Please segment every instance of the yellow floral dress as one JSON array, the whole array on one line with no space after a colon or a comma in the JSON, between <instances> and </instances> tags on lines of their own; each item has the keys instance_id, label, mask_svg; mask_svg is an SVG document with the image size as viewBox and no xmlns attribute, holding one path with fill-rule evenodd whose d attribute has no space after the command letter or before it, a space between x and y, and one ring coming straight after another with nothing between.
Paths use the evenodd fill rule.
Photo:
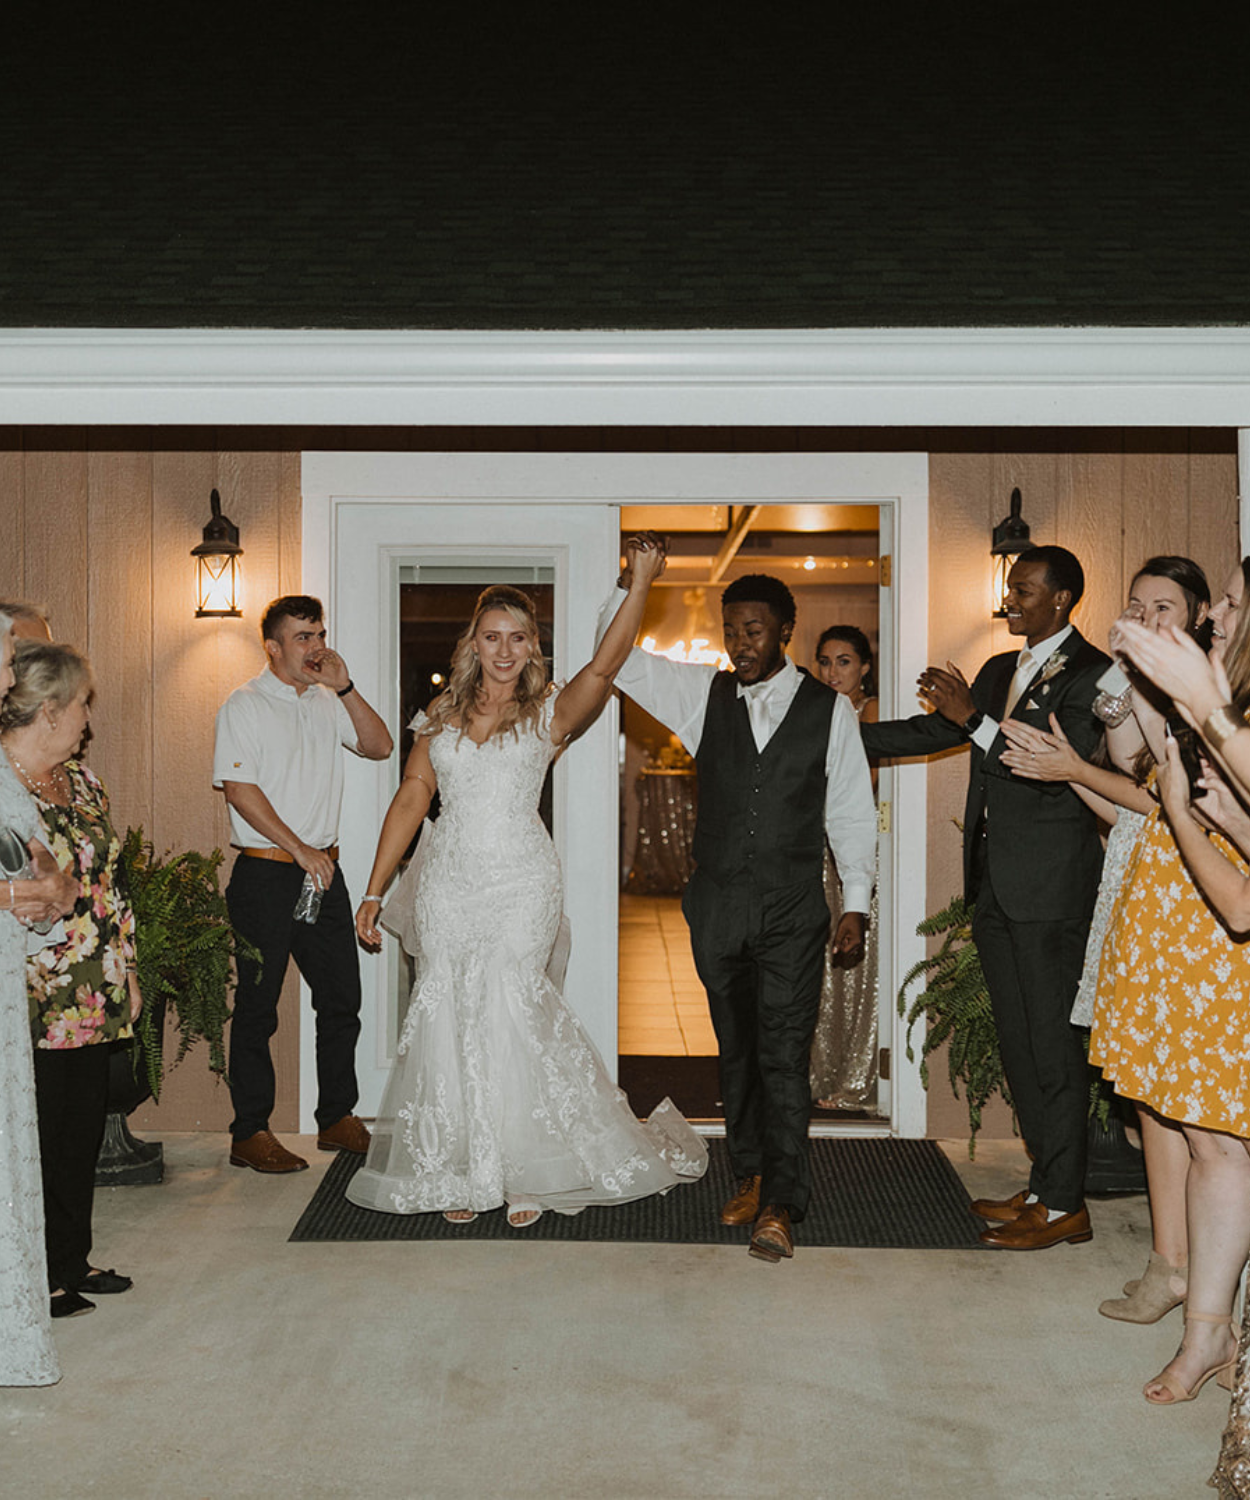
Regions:
<instances>
[{"instance_id":1,"label":"yellow floral dress","mask_svg":"<svg viewBox=\"0 0 1250 1500\"><path fill-rule=\"evenodd\" d=\"M45 827L44 840L62 868L72 870L79 884L74 910L64 918L64 940L33 953L27 960L28 998L33 1047L45 1049L70 1049L133 1036L125 969L134 962L134 921L121 864L121 841L110 822L107 794L100 780L85 766L73 760L64 763L72 794L67 807L35 798Z\"/></svg>"},{"instance_id":2,"label":"yellow floral dress","mask_svg":"<svg viewBox=\"0 0 1250 1500\"><path fill-rule=\"evenodd\" d=\"M1196 887L1158 807L1150 813L1129 862L1104 947L1090 1042L1090 1057L1123 1096L1145 1103L1165 1118L1250 1138L1250 957L1245 944L1234 941ZM1214 834L1213 841L1244 875L1248 865L1226 841Z\"/></svg>"}]
</instances>

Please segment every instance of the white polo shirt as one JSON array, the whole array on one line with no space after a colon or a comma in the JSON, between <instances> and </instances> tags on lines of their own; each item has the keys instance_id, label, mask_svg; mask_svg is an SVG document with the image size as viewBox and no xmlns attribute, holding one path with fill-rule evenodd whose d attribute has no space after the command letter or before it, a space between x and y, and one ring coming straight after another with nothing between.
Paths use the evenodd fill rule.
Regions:
<instances>
[{"instance_id":1,"label":"white polo shirt","mask_svg":"<svg viewBox=\"0 0 1250 1500\"><path fill-rule=\"evenodd\" d=\"M268 666L256 677L233 692L221 707L216 718L213 786L219 788L227 781L256 785L265 794L278 815L303 843L324 849L337 842L343 779L342 745L357 754L357 733L347 710L330 687L311 685L301 693L279 679ZM254 830L234 807L229 808L232 844L241 847L275 847L273 841Z\"/></svg>"}]
</instances>

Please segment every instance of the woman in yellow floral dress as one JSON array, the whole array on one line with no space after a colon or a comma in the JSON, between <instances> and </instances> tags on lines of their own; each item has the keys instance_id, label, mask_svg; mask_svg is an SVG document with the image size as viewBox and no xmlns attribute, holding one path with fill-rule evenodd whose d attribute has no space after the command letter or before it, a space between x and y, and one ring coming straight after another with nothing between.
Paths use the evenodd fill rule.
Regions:
<instances>
[{"instance_id":1,"label":"woman in yellow floral dress","mask_svg":"<svg viewBox=\"0 0 1250 1500\"><path fill-rule=\"evenodd\" d=\"M1190 1400L1212 1375L1229 1385L1237 1340L1230 1321L1237 1282L1250 1247L1250 1018L1244 998L1250 986L1250 952L1212 904L1178 844L1176 825L1188 800L1174 773L1170 788L1164 771L1165 805L1150 815L1129 865L1104 950L1089 1056L1121 1093L1182 1127L1191 1157L1185 1192L1190 1256L1185 1336L1176 1357L1143 1391L1155 1405ZM1241 610L1223 622L1233 627L1225 658L1235 690L1250 687L1250 611ZM1222 835L1201 832L1201 842L1244 876L1249 867ZM1185 839L1198 827L1185 813ZM1167 752L1161 742L1155 756L1162 762Z\"/></svg>"},{"instance_id":2,"label":"woman in yellow floral dress","mask_svg":"<svg viewBox=\"0 0 1250 1500\"><path fill-rule=\"evenodd\" d=\"M107 794L97 777L76 758L89 722L92 685L88 661L68 646L23 640L13 658L15 682L0 710L0 742L15 773L37 802L49 848L62 867L72 869L78 888L74 908L64 920L64 939L29 956L27 967L45 1216L45 1233L53 1316L71 1316L93 1309L84 1293L105 1294L129 1290L130 1278L90 1264L95 1164L104 1127L110 1042L131 1037L141 1001L134 975L134 919L124 888L120 863L121 841L110 823Z\"/></svg>"}]
</instances>

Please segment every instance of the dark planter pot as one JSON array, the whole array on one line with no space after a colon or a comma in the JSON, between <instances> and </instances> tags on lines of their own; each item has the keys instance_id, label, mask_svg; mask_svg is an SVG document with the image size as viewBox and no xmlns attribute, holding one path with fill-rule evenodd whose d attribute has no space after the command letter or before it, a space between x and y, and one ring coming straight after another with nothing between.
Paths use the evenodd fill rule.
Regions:
<instances>
[{"instance_id":1,"label":"dark planter pot","mask_svg":"<svg viewBox=\"0 0 1250 1500\"><path fill-rule=\"evenodd\" d=\"M109 1082L104 1133L97 1160L95 1180L97 1187L159 1184L163 1179L163 1144L139 1140L129 1130L126 1117L150 1097L145 1060L138 1040L113 1044L109 1061ZM164 1007L162 1003L157 1027L163 1027Z\"/></svg>"},{"instance_id":2,"label":"dark planter pot","mask_svg":"<svg viewBox=\"0 0 1250 1500\"><path fill-rule=\"evenodd\" d=\"M1103 1196L1146 1193L1147 1189L1143 1152L1130 1143L1125 1132L1125 1104L1118 1097L1113 1100L1107 1127L1102 1126L1095 1116L1090 1118L1085 1189L1087 1196Z\"/></svg>"}]
</instances>

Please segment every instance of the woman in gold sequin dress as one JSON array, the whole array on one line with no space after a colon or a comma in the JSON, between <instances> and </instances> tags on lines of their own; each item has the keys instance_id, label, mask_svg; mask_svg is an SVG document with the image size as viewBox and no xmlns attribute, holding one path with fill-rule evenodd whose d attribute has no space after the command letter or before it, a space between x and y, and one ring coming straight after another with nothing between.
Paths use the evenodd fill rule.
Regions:
<instances>
[{"instance_id":1,"label":"woman in gold sequin dress","mask_svg":"<svg viewBox=\"0 0 1250 1500\"><path fill-rule=\"evenodd\" d=\"M845 954L835 952L832 937L826 952L819 1017L813 1037L810 1065L811 1094L819 1108L829 1110L871 1110L876 1108L878 1069L878 899L874 883L862 957L852 963ZM834 625L822 632L816 650L817 677L848 698L861 722L877 722L878 708L872 648L864 632L852 625ZM834 862L827 848L824 865L824 887L831 914L831 935L836 932L841 912L841 887ZM870 764L874 793L878 771Z\"/></svg>"}]
</instances>

